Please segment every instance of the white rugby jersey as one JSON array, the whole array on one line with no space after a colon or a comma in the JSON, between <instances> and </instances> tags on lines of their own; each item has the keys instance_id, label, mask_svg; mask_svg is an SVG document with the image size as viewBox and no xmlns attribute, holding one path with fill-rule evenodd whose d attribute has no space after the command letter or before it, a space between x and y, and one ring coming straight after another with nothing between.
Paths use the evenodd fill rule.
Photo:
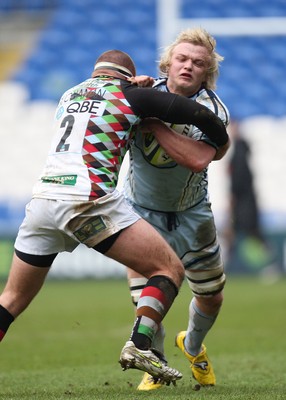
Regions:
<instances>
[{"instance_id":1,"label":"white rugby jersey","mask_svg":"<svg viewBox=\"0 0 286 400\"><path fill-rule=\"evenodd\" d=\"M208 195L208 179L207 168L196 174L189 169L179 165L165 153L152 134L147 135L137 131L130 149L130 167L124 183L124 190L125 196L135 203L148 209L166 212L171 211L182 211L191 207L200 202L204 197ZM190 98L207 107L217 115L223 122L227 126L229 122L229 111L214 91L203 88ZM212 144L212 142L195 125L181 125L169 124L171 128L181 134ZM167 92L166 79L161 79L156 81L154 86L157 90Z\"/></svg>"},{"instance_id":2,"label":"white rugby jersey","mask_svg":"<svg viewBox=\"0 0 286 400\"><path fill-rule=\"evenodd\" d=\"M54 134L44 169L38 181L34 187L33 193L34 197L82 201L96 199L113 191L117 183L119 169L126 150L126 143L132 131L132 127L141 119L132 110L130 105L122 93L120 80L112 78L104 78L98 79L89 79L65 92L58 105L55 116Z\"/></svg>"},{"instance_id":3,"label":"white rugby jersey","mask_svg":"<svg viewBox=\"0 0 286 400\"><path fill-rule=\"evenodd\" d=\"M94 200L111 193L116 188L119 172L126 149L136 127L143 117L156 117L165 121L180 123L195 123L205 131L212 132L212 138L217 144L224 143L227 139L227 133L224 126L218 118L196 102L190 102L187 98L169 93L165 93L149 88L140 88L125 80L120 80L109 75L89 79L70 89L63 95L56 110L54 134L44 169L33 191L33 197L79 201Z\"/></svg>"}]
</instances>

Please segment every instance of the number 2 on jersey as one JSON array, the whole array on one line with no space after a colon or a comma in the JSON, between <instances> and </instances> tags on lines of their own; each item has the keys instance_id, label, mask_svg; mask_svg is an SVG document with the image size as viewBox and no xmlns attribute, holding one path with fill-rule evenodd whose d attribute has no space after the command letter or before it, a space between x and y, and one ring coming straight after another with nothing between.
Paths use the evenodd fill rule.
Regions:
<instances>
[{"instance_id":1,"label":"number 2 on jersey","mask_svg":"<svg viewBox=\"0 0 286 400\"><path fill-rule=\"evenodd\" d=\"M63 152L68 151L70 144L67 144L66 141L70 135L73 127L74 121L74 116L70 115L67 115L63 120L60 126L61 128L65 128L65 129L64 133L59 142L56 148L56 152Z\"/></svg>"}]
</instances>

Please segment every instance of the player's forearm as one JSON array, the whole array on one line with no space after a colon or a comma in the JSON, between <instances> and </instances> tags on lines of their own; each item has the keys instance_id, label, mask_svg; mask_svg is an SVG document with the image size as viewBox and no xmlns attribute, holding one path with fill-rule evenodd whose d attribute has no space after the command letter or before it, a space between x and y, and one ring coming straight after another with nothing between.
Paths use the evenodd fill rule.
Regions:
<instances>
[{"instance_id":1,"label":"player's forearm","mask_svg":"<svg viewBox=\"0 0 286 400\"><path fill-rule=\"evenodd\" d=\"M163 123L160 121L154 120L148 124L149 132L151 130L159 143L170 157L179 164L190 169L194 172L199 172L206 168L215 155L216 151L213 147L207 144L179 134L169 128Z\"/></svg>"},{"instance_id":2,"label":"player's forearm","mask_svg":"<svg viewBox=\"0 0 286 400\"><path fill-rule=\"evenodd\" d=\"M157 118L163 121L176 124L191 124L197 127L218 147L225 145L228 140L228 135L223 122L218 116L205 106L183 96L176 95L172 93L162 92L149 88L140 88L129 83L123 87L126 98L131 105L134 112L142 118Z\"/></svg>"}]
</instances>

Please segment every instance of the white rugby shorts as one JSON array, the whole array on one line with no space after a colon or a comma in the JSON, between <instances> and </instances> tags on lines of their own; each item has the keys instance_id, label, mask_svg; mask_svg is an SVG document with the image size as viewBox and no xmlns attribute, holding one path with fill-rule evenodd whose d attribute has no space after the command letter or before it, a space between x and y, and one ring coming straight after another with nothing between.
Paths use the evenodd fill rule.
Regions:
<instances>
[{"instance_id":1,"label":"white rugby shorts","mask_svg":"<svg viewBox=\"0 0 286 400\"><path fill-rule=\"evenodd\" d=\"M87 201L83 202L34 198L27 204L25 217L20 227L15 243L15 248L24 253L34 255L46 255L63 252L63 251L72 252L81 242L88 247L93 247L103 240L136 222L140 217L131 207L122 194L115 190L114 192L94 201Z\"/></svg>"}]
</instances>

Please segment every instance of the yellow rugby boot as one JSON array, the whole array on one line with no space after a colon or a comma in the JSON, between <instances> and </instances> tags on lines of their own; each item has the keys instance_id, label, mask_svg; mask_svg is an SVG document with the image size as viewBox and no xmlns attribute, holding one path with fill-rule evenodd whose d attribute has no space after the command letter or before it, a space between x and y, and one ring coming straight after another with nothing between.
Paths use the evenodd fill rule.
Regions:
<instances>
[{"instance_id":1,"label":"yellow rugby boot","mask_svg":"<svg viewBox=\"0 0 286 400\"><path fill-rule=\"evenodd\" d=\"M186 336L186 331L182 331L177 334L175 340L175 344L183 353L189 361L191 365L190 366L194 379L202 386L212 386L216 384L216 380L213 368L209 358L208 358L205 345L202 345L202 350L197 356L193 356L186 351L184 344L184 340Z\"/></svg>"},{"instance_id":2,"label":"yellow rugby boot","mask_svg":"<svg viewBox=\"0 0 286 400\"><path fill-rule=\"evenodd\" d=\"M142 380L139 385L138 384L137 390L144 391L155 390L161 388L163 385L163 383L159 381L155 381L157 380L151 375L146 372L147 373L144 373Z\"/></svg>"}]
</instances>

